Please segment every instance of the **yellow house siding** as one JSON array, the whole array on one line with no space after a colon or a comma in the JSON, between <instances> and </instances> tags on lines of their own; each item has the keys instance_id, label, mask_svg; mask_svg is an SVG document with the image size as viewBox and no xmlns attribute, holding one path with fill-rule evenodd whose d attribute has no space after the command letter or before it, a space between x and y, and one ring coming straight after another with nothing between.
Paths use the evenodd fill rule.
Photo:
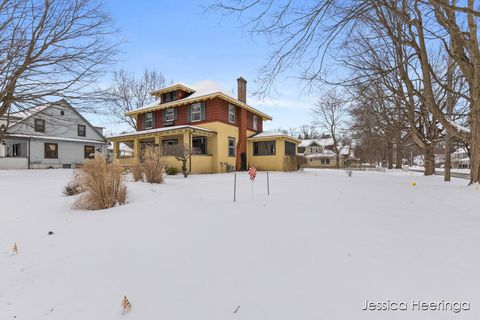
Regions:
<instances>
[{"instance_id":1,"label":"yellow house siding","mask_svg":"<svg viewBox=\"0 0 480 320\"><path fill-rule=\"evenodd\" d=\"M254 166L258 170L262 170L281 171L286 170L285 159L285 143L286 139L283 137L273 137L269 138L263 138L261 139L249 140L247 145L248 163L249 166ZM271 155L253 156L253 141L275 141L275 145L276 151L275 155Z\"/></svg>"}]
</instances>

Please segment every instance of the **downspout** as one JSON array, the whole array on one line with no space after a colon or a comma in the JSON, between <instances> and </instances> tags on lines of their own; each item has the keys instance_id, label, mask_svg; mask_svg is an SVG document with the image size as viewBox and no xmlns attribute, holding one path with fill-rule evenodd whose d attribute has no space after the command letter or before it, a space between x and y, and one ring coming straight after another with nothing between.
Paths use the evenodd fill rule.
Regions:
<instances>
[{"instance_id":1,"label":"downspout","mask_svg":"<svg viewBox=\"0 0 480 320\"><path fill-rule=\"evenodd\" d=\"M189 170L188 174L190 174L192 170L192 161L191 146L192 136L192 132L190 132L189 135L189 150L190 154L189 161Z\"/></svg>"},{"instance_id":2,"label":"downspout","mask_svg":"<svg viewBox=\"0 0 480 320\"><path fill-rule=\"evenodd\" d=\"M28 138L28 158L27 156L28 160L28 169L31 169L31 165L30 164L31 160L30 156L31 152L30 154L31 146L31 138Z\"/></svg>"}]
</instances>

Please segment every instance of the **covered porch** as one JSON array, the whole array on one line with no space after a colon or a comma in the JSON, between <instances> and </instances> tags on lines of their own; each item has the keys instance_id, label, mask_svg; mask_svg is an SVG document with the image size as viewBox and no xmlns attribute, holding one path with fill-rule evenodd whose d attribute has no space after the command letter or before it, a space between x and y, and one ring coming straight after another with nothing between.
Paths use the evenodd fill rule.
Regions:
<instances>
[{"instance_id":1,"label":"covered porch","mask_svg":"<svg viewBox=\"0 0 480 320\"><path fill-rule=\"evenodd\" d=\"M131 164L133 159L142 159L142 151L149 145L157 147L161 149L166 146L180 144L184 145L190 150L192 155L187 163L187 166L190 173L210 173L214 172L215 165L217 160L214 155L217 147L216 132L203 128L191 126L177 126L173 127L160 128L135 132L112 137L107 140L113 144L113 158L119 160L121 164L126 165ZM174 167L181 171L181 162L170 156L166 157L167 167ZM121 152L120 143L128 146L133 151L127 154Z\"/></svg>"}]
</instances>

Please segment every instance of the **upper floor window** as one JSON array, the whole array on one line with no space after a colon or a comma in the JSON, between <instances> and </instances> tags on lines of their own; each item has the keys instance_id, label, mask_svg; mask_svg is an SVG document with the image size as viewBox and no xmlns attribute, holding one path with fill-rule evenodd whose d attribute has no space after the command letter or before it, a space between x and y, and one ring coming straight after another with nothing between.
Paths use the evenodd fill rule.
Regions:
<instances>
[{"instance_id":1,"label":"upper floor window","mask_svg":"<svg viewBox=\"0 0 480 320\"><path fill-rule=\"evenodd\" d=\"M80 136L85 137L86 135L86 126L84 125L78 125L77 128L77 132L78 136Z\"/></svg>"},{"instance_id":2,"label":"upper floor window","mask_svg":"<svg viewBox=\"0 0 480 320\"><path fill-rule=\"evenodd\" d=\"M34 128L35 132L45 132L45 120L41 119L35 119L34 122Z\"/></svg>"},{"instance_id":3,"label":"upper floor window","mask_svg":"<svg viewBox=\"0 0 480 320\"><path fill-rule=\"evenodd\" d=\"M253 115L253 130L257 131L258 129L258 117L257 115Z\"/></svg>"},{"instance_id":4,"label":"upper floor window","mask_svg":"<svg viewBox=\"0 0 480 320\"><path fill-rule=\"evenodd\" d=\"M165 110L165 118L164 122L173 122L175 119L175 112L174 108L170 108Z\"/></svg>"},{"instance_id":5,"label":"upper floor window","mask_svg":"<svg viewBox=\"0 0 480 320\"><path fill-rule=\"evenodd\" d=\"M145 125L144 129L152 129L153 127L153 113L151 112L145 114L145 118L144 125Z\"/></svg>"},{"instance_id":6,"label":"upper floor window","mask_svg":"<svg viewBox=\"0 0 480 320\"><path fill-rule=\"evenodd\" d=\"M169 92L162 94L162 101L163 103L172 101L176 100L177 96L177 91L172 91L170 92Z\"/></svg>"},{"instance_id":7,"label":"upper floor window","mask_svg":"<svg viewBox=\"0 0 480 320\"><path fill-rule=\"evenodd\" d=\"M201 119L201 103L196 103L191 105L191 121L193 122L202 120Z\"/></svg>"},{"instance_id":8,"label":"upper floor window","mask_svg":"<svg viewBox=\"0 0 480 320\"><path fill-rule=\"evenodd\" d=\"M229 105L228 114L228 119L230 123L235 123L236 121L235 106L233 105Z\"/></svg>"}]
</instances>

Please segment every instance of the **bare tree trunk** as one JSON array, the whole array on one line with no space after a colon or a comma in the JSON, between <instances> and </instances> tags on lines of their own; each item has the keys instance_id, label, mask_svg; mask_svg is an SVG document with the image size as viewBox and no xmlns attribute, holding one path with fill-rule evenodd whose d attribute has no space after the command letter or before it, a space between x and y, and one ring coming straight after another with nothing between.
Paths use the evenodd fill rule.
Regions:
<instances>
[{"instance_id":1,"label":"bare tree trunk","mask_svg":"<svg viewBox=\"0 0 480 320\"><path fill-rule=\"evenodd\" d=\"M388 169L393 169L393 143L390 141L388 141L387 144L387 155Z\"/></svg>"},{"instance_id":2,"label":"bare tree trunk","mask_svg":"<svg viewBox=\"0 0 480 320\"><path fill-rule=\"evenodd\" d=\"M430 144L429 144L425 147L424 152L424 174L425 176L434 175L435 173L435 160L434 145Z\"/></svg>"},{"instance_id":3,"label":"bare tree trunk","mask_svg":"<svg viewBox=\"0 0 480 320\"><path fill-rule=\"evenodd\" d=\"M398 169L402 169L402 154L401 141L400 132L401 131L397 130L395 138L395 150L396 154L395 157L396 163L395 168Z\"/></svg>"}]
</instances>

